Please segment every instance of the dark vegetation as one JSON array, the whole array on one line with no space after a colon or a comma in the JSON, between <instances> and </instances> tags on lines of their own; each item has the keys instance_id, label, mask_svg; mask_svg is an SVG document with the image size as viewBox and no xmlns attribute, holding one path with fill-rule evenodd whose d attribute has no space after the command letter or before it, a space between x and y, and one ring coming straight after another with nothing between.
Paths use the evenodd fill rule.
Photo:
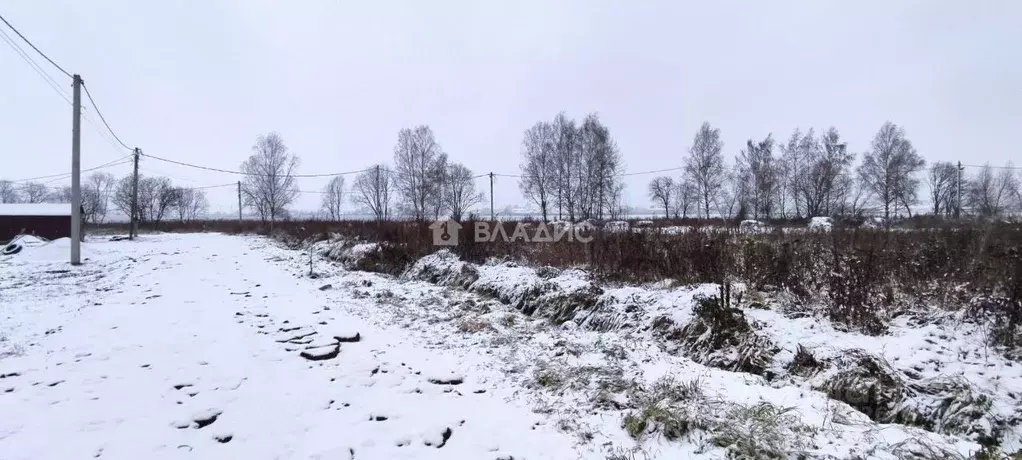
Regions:
<instances>
[{"instance_id":1,"label":"dark vegetation","mask_svg":"<svg viewBox=\"0 0 1022 460\"><path fill-rule=\"evenodd\" d=\"M667 279L682 283L708 283L732 280L748 283L751 290L789 294L792 305L824 303L831 321L870 334L882 334L890 317L918 310L923 304L958 310L965 307L974 320L995 320L994 343L1012 348L1022 344L1022 228L1017 224L974 222L970 225L945 221L933 227L923 227L933 222L906 221L893 229L866 229L838 224L832 232L809 232L797 221L782 222L769 233L745 234L733 227L704 227L706 220L658 220L655 227L636 231L613 232L594 229L592 242L525 243L521 241L473 242L474 221L464 221L459 245L450 248L465 261L482 262L489 258L520 261L540 266L588 268L597 278L610 282L653 282ZM413 261L436 250L427 222L325 221L312 220L277 222L273 236L294 248L338 234L347 239L385 243L365 268L396 274ZM227 233L263 233L262 223L255 221L164 222L162 231L215 231ZM688 224L692 230L675 235L663 230L667 225ZM106 224L96 232L126 231L125 224ZM509 235L514 223L505 221Z\"/></svg>"}]
</instances>

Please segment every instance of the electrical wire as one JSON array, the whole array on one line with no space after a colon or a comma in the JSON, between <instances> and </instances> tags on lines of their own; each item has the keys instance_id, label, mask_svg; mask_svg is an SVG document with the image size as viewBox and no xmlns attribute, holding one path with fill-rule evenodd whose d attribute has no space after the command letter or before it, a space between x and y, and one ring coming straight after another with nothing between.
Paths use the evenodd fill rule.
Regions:
<instances>
[{"instance_id":1,"label":"electrical wire","mask_svg":"<svg viewBox=\"0 0 1022 460\"><path fill-rule=\"evenodd\" d=\"M165 162L193 168L225 173L238 175L251 176L266 176L265 174L253 173L223 169L219 168L203 166L172 160L144 153L143 156ZM289 177L302 178L328 177L349 175L368 171L374 168L368 168L360 170L334 173L312 174L293 174Z\"/></svg>"},{"instance_id":2,"label":"electrical wire","mask_svg":"<svg viewBox=\"0 0 1022 460\"><path fill-rule=\"evenodd\" d=\"M55 92L70 105L73 105L69 95L64 91L60 89L59 84L47 73L2 29L0 29L0 38L20 56Z\"/></svg>"},{"instance_id":3,"label":"electrical wire","mask_svg":"<svg viewBox=\"0 0 1022 460\"><path fill-rule=\"evenodd\" d=\"M81 85L85 91L86 94L91 104L95 110L100 119L113 137L121 146L128 150L135 150L131 147L130 147L123 142L112 129L101 112L99 108L96 104L87 86L84 81L81 81Z\"/></svg>"},{"instance_id":4,"label":"electrical wire","mask_svg":"<svg viewBox=\"0 0 1022 460\"><path fill-rule=\"evenodd\" d=\"M55 67L68 77L73 79L72 75L65 70L45 54L23 35L9 22L0 14L0 21L2 21L23 40L38 53Z\"/></svg>"},{"instance_id":5,"label":"electrical wire","mask_svg":"<svg viewBox=\"0 0 1022 460\"><path fill-rule=\"evenodd\" d=\"M116 166L128 163L131 161L126 158L131 156L127 155L110 162L91 168L81 170L80 172L88 172L104 168ZM67 173L55 174L30 178L24 179L12 180L8 182L16 183L29 182L44 179L69 177L74 173L68 172Z\"/></svg>"}]
</instances>

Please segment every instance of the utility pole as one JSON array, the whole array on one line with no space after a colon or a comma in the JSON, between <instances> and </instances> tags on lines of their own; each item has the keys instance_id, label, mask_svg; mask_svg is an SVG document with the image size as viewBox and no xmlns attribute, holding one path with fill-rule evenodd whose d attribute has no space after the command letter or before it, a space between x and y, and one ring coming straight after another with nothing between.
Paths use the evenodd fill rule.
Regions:
<instances>
[{"instance_id":1,"label":"utility pole","mask_svg":"<svg viewBox=\"0 0 1022 460\"><path fill-rule=\"evenodd\" d=\"M963 167L960 161L958 161L957 166L958 170L957 175L957 203L955 215L956 218L960 218L962 202L962 175Z\"/></svg>"},{"instance_id":2,"label":"utility pole","mask_svg":"<svg viewBox=\"0 0 1022 460\"><path fill-rule=\"evenodd\" d=\"M81 105L81 92L82 78L76 73L73 77L73 112L72 135L72 170L71 237L71 248L70 261L72 265L80 265L81 217L80 162L80 127Z\"/></svg>"},{"instance_id":3,"label":"utility pole","mask_svg":"<svg viewBox=\"0 0 1022 460\"><path fill-rule=\"evenodd\" d=\"M494 173L490 171L489 175L490 185L490 201L491 217L491 221L495 221L494 205L493 196L493 189Z\"/></svg>"},{"instance_id":4,"label":"utility pole","mask_svg":"<svg viewBox=\"0 0 1022 460\"><path fill-rule=\"evenodd\" d=\"M132 195L131 210L129 234L129 239L133 240L137 233L138 209L138 165L141 151L137 146L134 150L133 161L134 159L134 167L132 187Z\"/></svg>"},{"instance_id":5,"label":"utility pole","mask_svg":"<svg viewBox=\"0 0 1022 460\"><path fill-rule=\"evenodd\" d=\"M238 205L238 219L240 225L242 221L242 202L241 187L241 183L239 180L237 183Z\"/></svg>"}]
</instances>

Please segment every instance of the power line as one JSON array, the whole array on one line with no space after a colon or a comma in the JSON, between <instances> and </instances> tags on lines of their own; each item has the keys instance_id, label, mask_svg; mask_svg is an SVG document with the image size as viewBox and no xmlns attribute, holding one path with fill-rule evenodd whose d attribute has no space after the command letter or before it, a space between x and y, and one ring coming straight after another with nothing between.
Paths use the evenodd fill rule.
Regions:
<instances>
[{"instance_id":1,"label":"power line","mask_svg":"<svg viewBox=\"0 0 1022 460\"><path fill-rule=\"evenodd\" d=\"M143 156L170 163L193 168L238 175L251 176L268 176L265 174L254 173L239 171L229 170L192 164L169 159L143 153ZM359 170L334 173L312 174L291 174L290 177L301 178L328 177L348 175L367 171L374 168L368 168Z\"/></svg>"},{"instance_id":2,"label":"power line","mask_svg":"<svg viewBox=\"0 0 1022 460\"><path fill-rule=\"evenodd\" d=\"M91 104L95 109L97 114L110 133L119 144L123 147L128 150L134 150L125 144L116 134L112 129L101 112L98 106L91 95L87 86L83 80L81 84L84 89L87 96Z\"/></svg>"},{"instance_id":3,"label":"power line","mask_svg":"<svg viewBox=\"0 0 1022 460\"><path fill-rule=\"evenodd\" d=\"M3 39L39 76L69 105L73 105L69 95L65 91L61 89L58 82L45 70L26 52L2 29L0 29L0 39ZM100 129L96 123L86 113L82 113L82 117L91 125L101 137L113 146L117 147L114 140L110 138L110 136Z\"/></svg>"},{"instance_id":4,"label":"power line","mask_svg":"<svg viewBox=\"0 0 1022 460\"><path fill-rule=\"evenodd\" d=\"M64 69L51 59L16 29L13 25L0 15L0 21L2 21L23 40L38 53L59 70L69 78L72 78L72 75Z\"/></svg>"},{"instance_id":5,"label":"power line","mask_svg":"<svg viewBox=\"0 0 1022 460\"><path fill-rule=\"evenodd\" d=\"M83 172L87 172L109 167L117 166L121 164L125 164L130 162L130 159L125 159L131 155L127 155L110 162L92 168L80 170ZM44 179L70 177L72 173L62 173L23 179L8 181L14 183L27 182Z\"/></svg>"},{"instance_id":6,"label":"power line","mask_svg":"<svg viewBox=\"0 0 1022 460\"><path fill-rule=\"evenodd\" d=\"M0 29L0 38L6 43L34 70L55 92L71 106L72 103L67 93L60 89L56 81L35 62L3 29Z\"/></svg>"}]
</instances>

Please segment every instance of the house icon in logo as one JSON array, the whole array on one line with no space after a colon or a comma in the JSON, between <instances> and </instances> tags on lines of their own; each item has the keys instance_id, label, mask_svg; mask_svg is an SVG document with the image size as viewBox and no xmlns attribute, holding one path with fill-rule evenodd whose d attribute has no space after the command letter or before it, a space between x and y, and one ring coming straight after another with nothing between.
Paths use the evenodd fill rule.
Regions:
<instances>
[{"instance_id":1,"label":"house icon in logo","mask_svg":"<svg viewBox=\"0 0 1022 460\"><path fill-rule=\"evenodd\" d=\"M454 246L458 245L459 231L463 226L457 222L452 220L444 220L432 223L429 227L433 233L433 244L436 246Z\"/></svg>"}]
</instances>

